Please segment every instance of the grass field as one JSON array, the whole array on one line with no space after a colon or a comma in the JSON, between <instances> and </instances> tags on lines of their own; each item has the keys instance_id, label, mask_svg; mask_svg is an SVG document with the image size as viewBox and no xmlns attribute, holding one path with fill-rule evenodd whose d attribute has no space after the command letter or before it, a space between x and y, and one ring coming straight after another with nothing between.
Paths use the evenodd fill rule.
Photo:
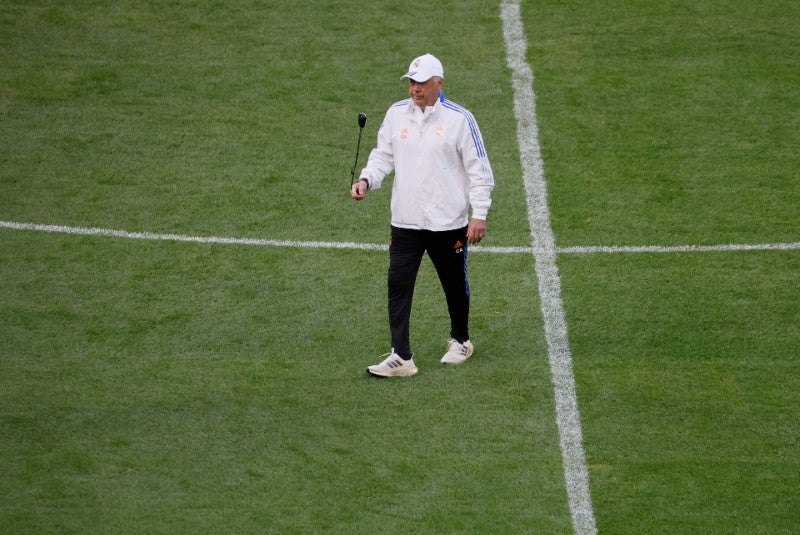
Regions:
<instances>
[{"instance_id":1,"label":"grass field","mask_svg":"<svg viewBox=\"0 0 800 535\"><path fill-rule=\"evenodd\" d=\"M134 239L0 228L0 533L254 533L572 533L534 258L516 250L532 245L499 3L445 1L414 7L388 2L30 1L0 3L0 221L161 234L287 240L292 247ZM573 364L594 516L599 533L796 533L800 522L800 94L800 5L793 1L735 2L521 2L549 200ZM356 204L347 197L360 111L369 116L362 143L363 163L387 105L405 96L401 74L412 57L434 52L445 63L447 97L470 108L480 123L497 180L486 247L470 255L474 357L462 367L439 366L448 330L446 309L429 261L422 265L411 332L420 374L409 380L373 380L363 370L389 348L385 298L385 251L306 247L309 242L387 243L389 187ZM578 252L577 246L659 246L658 252ZM682 245L723 246L687 253L670 248Z\"/></svg>"}]
</instances>

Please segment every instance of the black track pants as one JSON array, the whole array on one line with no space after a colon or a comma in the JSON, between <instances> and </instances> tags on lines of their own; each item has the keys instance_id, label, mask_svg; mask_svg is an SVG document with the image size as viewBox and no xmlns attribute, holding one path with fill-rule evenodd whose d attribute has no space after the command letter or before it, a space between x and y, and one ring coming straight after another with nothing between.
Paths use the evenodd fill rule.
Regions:
<instances>
[{"instance_id":1,"label":"black track pants","mask_svg":"<svg viewBox=\"0 0 800 535\"><path fill-rule=\"evenodd\" d=\"M411 354L409 337L411 308L415 284L423 254L427 252L436 270L445 295L451 322L450 337L462 342L469 339L468 325L469 320L470 293L467 272L467 254L466 227L456 230L439 232L405 229L391 226L390 261L388 276L388 307L392 346L397 354L404 358L410 358Z\"/></svg>"}]
</instances>

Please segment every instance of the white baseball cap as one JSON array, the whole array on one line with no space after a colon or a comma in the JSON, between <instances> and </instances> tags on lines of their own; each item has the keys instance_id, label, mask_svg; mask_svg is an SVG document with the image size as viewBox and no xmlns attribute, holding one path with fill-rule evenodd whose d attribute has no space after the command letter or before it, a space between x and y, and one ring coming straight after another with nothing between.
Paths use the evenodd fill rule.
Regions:
<instances>
[{"instance_id":1,"label":"white baseball cap","mask_svg":"<svg viewBox=\"0 0 800 535\"><path fill-rule=\"evenodd\" d=\"M408 78L417 82L425 82L432 77L436 76L442 78L444 77L443 68L442 63L434 56L430 54L425 54L414 59L410 64L408 73L400 78Z\"/></svg>"}]
</instances>

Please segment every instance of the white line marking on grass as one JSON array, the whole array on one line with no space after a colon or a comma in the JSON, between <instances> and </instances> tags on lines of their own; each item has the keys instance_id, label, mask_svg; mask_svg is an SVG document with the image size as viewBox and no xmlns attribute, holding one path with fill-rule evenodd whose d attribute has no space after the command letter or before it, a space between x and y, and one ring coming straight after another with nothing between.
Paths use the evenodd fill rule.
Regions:
<instances>
[{"instance_id":1,"label":"white line marking on grass","mask_svg":"<svg viewBox=\"0 0 800 535\"><path fill-rule=\"evenodd\" d=\"M136 232L121 230L28 223L5 221L0 221L0 228L77 235L112 237L144 240L190 242L205 244L244 245L251 246L326 249L366 250L371 251L388 251L388 245L350 242L297 241L287 240L223 237L213 236L193 236L174 234L163 234L147 232ZM471 246L470 252L479 252L501 254L509 254L530 253L529 247Z\"/></svg>"},{"instance_id":2,"label":"white line marking on grass","mask_svg":"<svg viewBox=\"0 0 800 535\"><path fill-rule=\"evenodd\" d=\"M511 69L518 140L526 193L533 251L554 391L556 417L563 463L568 501L574 533L593 534L597 531L590 494L588 471L586 464L565 314L561 297L561 284L556 262L555 238L551 227L543 165L538 137L533 86L533 72L526 60L527 44L521 20L519 1L504 1L501 6L501 13L508 65Z\"/></svg>"},{"instance_id":3,"label":"white line marking on grass","mask_svg":"<svg viewBox=\"0 0 800 535\"><path fill-rule=\"evenodd\" d=\"M746 251L787 250L800 250L800 241L795 243L735 244L711 245L689 245L667 246L575 246L558 248L558 253L571 254L619 253L670 253L693 252L713 252Z\"/></svg>"},{"instance_id":4,"label":"white line marking on grass","mask_svg":"<svg viewBox=\"0 0 800 535\"><path fill-rule=\"evenodd\" d=\"M300 241L244 238L190 236L174 234L161 234L146 232L134 232L97 228L89 228L0 221L0 227L22 230L92 236L100 236L147 240L189 242L209 244L241 245L283 247L324 249L388 250L388 245L384 245L347 242Z\"/></svg>"},{"instance_id":5,"label":"white line marking on grass","mask_svg":"<svg viewBox=\"0 0 800 535\"><path fill-rule=\"evenodd\" d=\"M363 250L374 251L388 251L388 245L352 242L295 241L285 240L207 236L195 236L119 230L4 221L0 221L0 228L78 235L113 237L146 240L190 242L208 244L239 245L270 247ZM800 242L792 243L738 244L716 245L640 246L586 246L556 247L556 254L642 253L706 252L723 251L786 250L800 250ZM501 254L530 254L533 248L518 246L492 246L476 245L470 247L470 252Z\"/></svg>"}]
</instances>

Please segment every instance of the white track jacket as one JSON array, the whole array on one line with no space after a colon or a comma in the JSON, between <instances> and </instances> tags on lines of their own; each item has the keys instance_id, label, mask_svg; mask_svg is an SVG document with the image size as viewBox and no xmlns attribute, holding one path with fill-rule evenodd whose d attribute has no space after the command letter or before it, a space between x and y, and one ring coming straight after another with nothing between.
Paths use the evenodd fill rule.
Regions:
<instances>
[{"instance_id":1,"label":"white track jacket","mask_svg":"<svg viewBox=\"0 0 800 535\"><path fill-rule=\"evenodd\" d=\"M471 217L485 220L491 203L491 194L494 184L493 174L477 123L470 111L440 96L435 105L426 107L424 112L409 99L395 103L388 110L378 132L376 148L372 150L360 177L368 179L369 189L378 189L387 175L394 171L391 206L391 225L402 228L438 231L453 230L467 226L469 206L472 210Z\"/></svg>"}]
</instances>

